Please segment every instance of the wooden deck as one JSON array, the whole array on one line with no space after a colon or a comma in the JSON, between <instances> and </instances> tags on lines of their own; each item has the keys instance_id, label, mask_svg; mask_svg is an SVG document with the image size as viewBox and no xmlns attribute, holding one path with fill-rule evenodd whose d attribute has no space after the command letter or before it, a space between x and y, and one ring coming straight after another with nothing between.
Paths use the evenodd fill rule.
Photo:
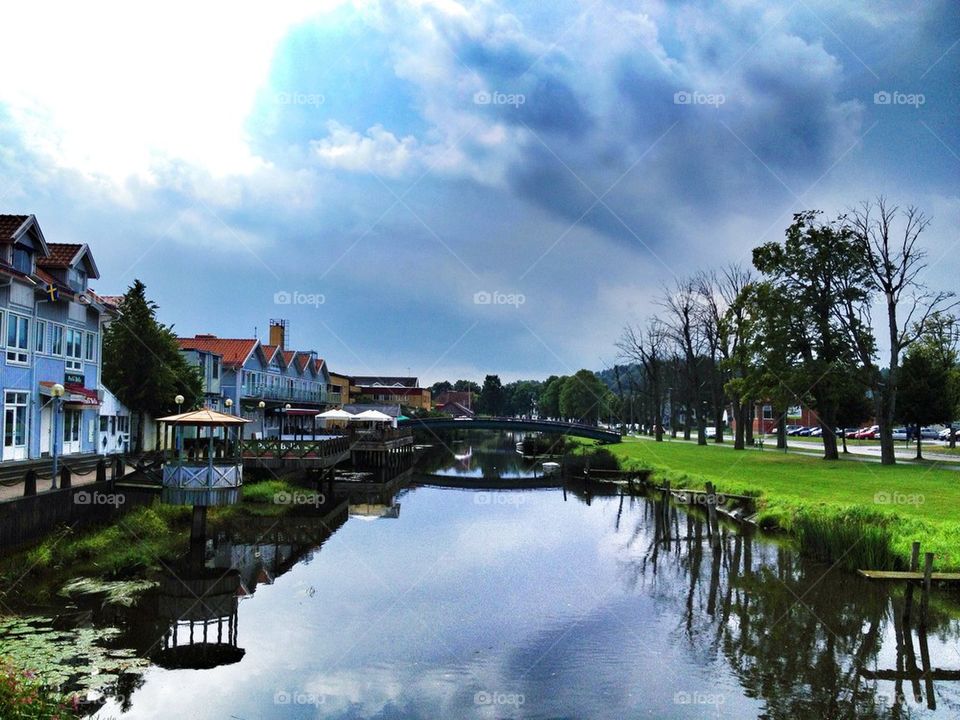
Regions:
<instances>
[{"instance_id":1,"label":"wooden deck","mask_svg":"<svg viewBox=\"0 0 960 720\"><path fill-rule=\"evenodd\" d=\"M869 579L893 581L915 581L922 582L924 579L924 573L920 572L900 571L857 570L860 575ZM948 582L960 582L960 573L955 573L933 572L930 576L931 581Z\"/></svg>"}]
</instances>

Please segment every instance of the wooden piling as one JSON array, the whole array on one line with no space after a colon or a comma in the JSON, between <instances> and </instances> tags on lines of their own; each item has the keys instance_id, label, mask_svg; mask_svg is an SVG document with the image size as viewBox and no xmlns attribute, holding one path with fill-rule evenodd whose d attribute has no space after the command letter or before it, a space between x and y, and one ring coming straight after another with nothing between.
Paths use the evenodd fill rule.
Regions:
<instances>
[{"instance_id":1,"label":"wooden piling","mask_svg":"<svg viewBox=\"0 0 960 720\"><path fill-rule=\"evenodd\" d=\"M27 471L24 482L24 496L33 496L37 494L37 473L33 468Z\"/></svg>"},{"instance_id":2,"label":"wooden piling","mask_svg":"<svg viewBox=\"0 0 960 720\"><path fill-rule=\"evenodd\" d=\"M932 575L934 555L931 551L924 554L924 577L922 586L921 603L921 627L926 626L929 603L929 597L932 581Z\"/></svg>"}]
</instances>

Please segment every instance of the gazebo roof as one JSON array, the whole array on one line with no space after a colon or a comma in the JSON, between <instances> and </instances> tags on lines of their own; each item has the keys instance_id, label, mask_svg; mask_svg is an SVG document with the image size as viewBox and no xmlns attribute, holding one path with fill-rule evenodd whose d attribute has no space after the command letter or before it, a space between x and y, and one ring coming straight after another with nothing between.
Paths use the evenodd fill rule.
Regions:
<instances>
[{"instance_id":1,"label":"gazebo roof","mask_svg":"<svg viewBox=\"0 0 960 720\"><path fill-rule=\"evenodd\" d=\"M158 418L158 421L172 424L202 426L218 426L241 425L252 421L231 414L227 414L204 408L205 409L194 410L179 414Z\"/></svg>"}]
</instances>

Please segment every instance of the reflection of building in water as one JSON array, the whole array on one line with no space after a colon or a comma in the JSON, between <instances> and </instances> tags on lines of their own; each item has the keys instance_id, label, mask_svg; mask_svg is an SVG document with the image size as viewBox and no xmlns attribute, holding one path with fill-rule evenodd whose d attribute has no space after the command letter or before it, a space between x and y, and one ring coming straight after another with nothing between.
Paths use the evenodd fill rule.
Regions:
<instances>
[{"instance_id":1,"label":"reflection of building in water","mask_svg":"<svg viewBox=\"0 0 960 720\"><path fill-rule=\"evenodd\" d=\"M153 659L156 664L167 669L189 668L204 669L238 662L246 652L238 647L237 634L238 593L240 589L240 573L233 569L221 567L199 567L189 564L162 578L160 582L158 605L158 615L167 622L168 628Z\"/></svg>"},{"instance_id":2,"label":"reflection of building in water","mask_svg":"<svg viewBox=\"0 0 960 720\"><path fill-rule=\"evenodd\" d=\"M377 519L384 518L395 519L399 518L400 510L400 503L389 504L373 503L360 503L356 504L350 504L349 516L364 519Z\"/></svg>"},{"instance_id":3,"label":"reflection of building in water","mask_svg":"<svg viewBox=\"0 0 960 720\"><path fill-rule=\"evenodd\" d=\"M305 555L305 548L291 543L237 543L227 540L215 544L213 560L214 565L234 567L241 578L238 594L242 596L251 595L259 584L272 584L275 578L289 569Z\"/></svg>"}]
</instances>

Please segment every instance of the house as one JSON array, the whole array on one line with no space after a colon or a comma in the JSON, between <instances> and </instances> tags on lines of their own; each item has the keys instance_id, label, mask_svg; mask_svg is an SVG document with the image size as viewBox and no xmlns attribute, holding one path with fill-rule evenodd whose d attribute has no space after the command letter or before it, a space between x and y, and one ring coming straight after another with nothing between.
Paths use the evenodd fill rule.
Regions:
<instances>
[{"instance_id":1,"label":"house","mask_svg":"<svg viewBox=\"0 0 960 720\"><path fill-rule=\"evenodd\" d=\"M102 399L99 411L99 431L97 447L97 452L103 455L118 453L125 453L131 449L131 413L113 394L109 389L101 384L100 390Z\"/></svg>"},{"instance_id":2,"label":"house","mask_svg":"<svg viewBox=\"0 0 960 720\"><path fill-rule=\"evenodd\" d=\"M285 326L281 321L272 321L270 328L271 343L266 344L255 338L223 338L210 334L178 338L181 352L202 354L209 358L207 365L212 383L212 362L218 357L219 391L224 410L228 398L233 401L230 412L254 421L252 431L259 436L270 437L312 430L313 420L317 414L333 405L327 397L331 376L324 360L311 350L291 350L286 347Z\"/></svg>"},{"instance_id":3,"label":"house","mask_svg":"<svg viewBox=\"0 0 960 720\"><path fill-rule=\"evenodd\" d=\"M434 405L434 409L445 414L456 417L472 417L476 414L473 408L473 393L469 391L444 391L437 396Z\"/></svg>"},{"instance_id":4,"label":"house","mask_svg":"<svg viewBox=\"0 0 960 720\"><path fill-rule=\"evenodd\" d=\"M98 444L102 325L108 308L88 287L88 281L100 276L90 247L79 243L48 243L34 215L0 215L0 350L3 354L0 375L3 396L2 433L2 461L32 459L49 456L54 441L60 454L96 453ZM54 388L64 386L58 437L53 439Z\"/></svg>"},{"instance_id":5,"label":"house","mask_svg":"<svg viewBox=\"0 0 960 720\"><path fill-rule=\"evenodd\" d=\"M417 377L387 376L382 377L368 376L354 376L353 381L356 390L351 390L351 399L361 399L376 403L397 404L418 409L431 410L431 394L429 388L420 388Z\"/></svg>"},{"instance_id":6,"label":"house","mask_svg":"<svg viewBox=\"0 0 960 720\"><path fill-rule=\"evenodd\" d=\"M328 388L328 401L333 405L344 405L351 403L351 394L350 390L353 382L351 377L338 373L330 372L330 385Z\"/></svg>"},{"instance_id":7,"label":"house","mask_svg":"<svg viewBox=\"0 0 960 720\"><path fill-rule=\"evenodd\" d=\"M187 339L178 338L181 353L189 364L197 368L201 378L204 398L203 406L214 410L221 411L223 398L221 388L221 376L224 356L211 350L197 347Z\"/></svg>"}]
</instances>

